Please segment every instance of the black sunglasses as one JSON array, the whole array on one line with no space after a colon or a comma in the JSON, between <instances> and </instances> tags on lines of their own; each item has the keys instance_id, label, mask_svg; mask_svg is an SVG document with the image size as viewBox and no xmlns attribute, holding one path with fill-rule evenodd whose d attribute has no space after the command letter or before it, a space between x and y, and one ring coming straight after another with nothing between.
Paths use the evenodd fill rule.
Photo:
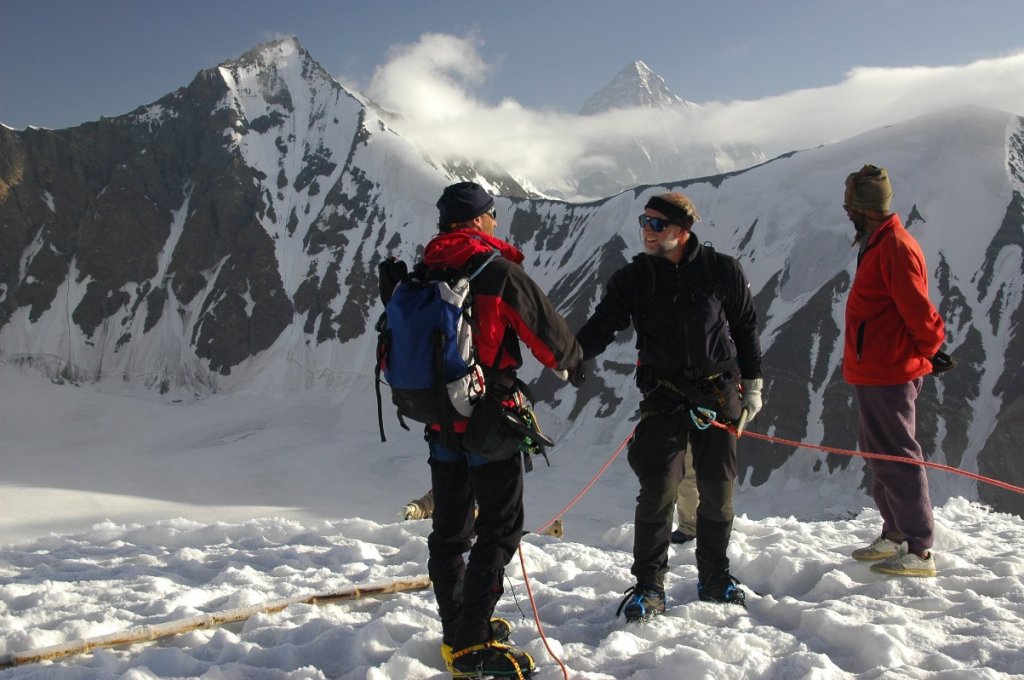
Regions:
<instances>
[{"instance_id":1,"label":"black sunglasses","mask_svg":"<svg viewBox=\"0 0 1024 680\"><path fill-rule=\"evenodd\" d=\"M665 219L651 217L646 215L639 215L638 218L639 224L641 228L647 227L657 233L660 233L670 226L676 224Z\"/></svg>"}]
</instances>

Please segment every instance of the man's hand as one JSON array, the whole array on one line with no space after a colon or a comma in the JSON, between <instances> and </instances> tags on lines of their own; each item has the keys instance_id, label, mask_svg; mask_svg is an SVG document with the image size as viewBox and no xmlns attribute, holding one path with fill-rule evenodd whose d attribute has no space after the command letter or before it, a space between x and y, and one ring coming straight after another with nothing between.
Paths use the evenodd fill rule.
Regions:
<instances>
[{"instance_id":1,"label":"man's hand","mask_svg":"<svg viewBox=\"0 0 1024 680\"><path fill-rule=\"evenodd\" d=\"M574 387L580 387L586 379L586 375L583 361L581 360L574 366L568 369L553 369L554 374L564 381L568 381Z\"/></svg>"},{"instance_id":2,"label":"man's hand","mask_svg":"<svg viewBox=\"0 0 1024 680\"><path fill-rule=\"evenodd\" d=\"M937 375L941 374L955 367L957 363L950 355L940 350L932 357L930 359L932 366L932 374Z\"/></svg>"},{"instance_id":3,"label":"man's hand","mask_svg":"<svg viewBox=\"0 0 1024 680\"><path fill-rule=\"evenodd\" d=\"M763 385L763 379L758 378L754 379L741 379L742 391L742 405L740 417L737 426L737 437L741 437L748 422L753 419L761 409L763 404L761 393Z\"/></svg>"},{"instance_id":4,"label":"man's hand","mask_svg":"<svg viewBox=\"0 0 1024 680\"><path fill-rule=\"evenodd\" d=\"M569 383L576 387L580 387L586 379L586 373L583 360L580 360L576 365L569 369L568 374Z\"/></svg>"}]
</instances>

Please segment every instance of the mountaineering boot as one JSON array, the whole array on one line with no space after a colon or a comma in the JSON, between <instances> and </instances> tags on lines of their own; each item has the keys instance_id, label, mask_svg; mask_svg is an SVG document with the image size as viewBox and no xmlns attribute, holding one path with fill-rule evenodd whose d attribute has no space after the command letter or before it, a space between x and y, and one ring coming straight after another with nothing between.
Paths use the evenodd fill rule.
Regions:
<instances>
[{"instance_id":1,"label":"mountaineering boot","mask_svg":"<svg viewBox=\"0 0 1024 680\"><path fill-rule=\"evenodd\" d=\"M879 536L868 546L854 550L852 553L853 558L860 561L873 561L884 560L896 556L904 543L890 540L883 536Z\"/></svg>"},{"instance_id":2,"label":"mountaineering boot","mask_svg":"<svg viewBox=\"0 0 1024 680\"><path fill-rule=\"evenodd\" d=\"M489 624L491 635L491 641L502 643L506 643L510 640L512 631L512 625L508 620L498 617L490 618ZM450 673L452 670L452 646L448 643L442 642L441 649L441 653L447 669Z\"/></svg>"},{"instance_id":3,"label":"mountaineering boot","mask_svg":"<svg viewBox=\"0 0 1024 680\"><path fill-rule=\"evenodd\" d=\"M873 572L901 576L932 577L938 575L933 555L930 550L927 557L921 557L911 552L905 551L901 548L897 555L871 565L870 570Z\"/></svg>"},{"instance_id":4,"label":"mountaineering boot","mask_svg":"<svg viewBox=\"0 0 1024 680\"><path fill-rule=\"evenodd\" d=\"M453 678L477 678L481 677L514 678L521 680L531 675L536 668L531 654L512 646L492 640L484 643L453 651L451 671Z\"/></svg>"},{"instance_id":5,"label":"mountaineering boot","mask_svg":"<svg viewBox=\"0 0 1024 680\"><path fill-rule=\"evenodd\" d=\"M671 532L671 543L676 544L683 544L693 540L696 537L678 529Z\"/></svg>"},{"instance_id":6,"label":"mountaineering boot","mask_svg":"<svg viewBox=\"0 0 1024 680\"><path fill-rule=\"evenodd\" d=\"M643 622L666 611L666 597L664 591L655 587L636 584L625 591L626 595L620 603L615 616L624 615L627 623Z\"/></svg>"},{"instance_id":7,"label":"mountaineering boot","mask_svg":"<svg viewBox=\"0 0 1024 680\"><path fill-rule=\"evenodd\" d=\"M735 604L745 607L745 591L739 587L740 582L727 571L706 578L698 584L698 596L701 601Z\"/></svg>"}]
</instances>

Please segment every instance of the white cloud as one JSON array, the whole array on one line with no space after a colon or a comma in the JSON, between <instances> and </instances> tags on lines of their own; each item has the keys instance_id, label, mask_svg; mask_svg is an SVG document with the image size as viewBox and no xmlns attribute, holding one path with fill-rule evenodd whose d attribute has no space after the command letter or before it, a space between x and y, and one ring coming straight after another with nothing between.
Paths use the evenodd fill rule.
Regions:
<instances>
[{"instance_id":1,"label":"white cloud","mask_svg":"<svg viewBox=\"0 0 1024 680\"><path fill-rule=\"evenodd\" d=\"M938 110L967 105L979 105L1020 114L1024 113L1024 52L1003 57L981 60L962 66L892 68L855 68L839 84L821 88L800 90L755 101L718 102L705 105L705 135L721 138L731 133L745 137L757 143L771 155L794 149L806 148L847 138L867 130L903 121Z\"/></svg>"},{"instance_id":2,"label":"white cloud","mask_svg":"<svg viewBox=\"0 0 1024 680\"><path fill-rule=\"evenodd\" d=\"M676 114L639 109L584 116L546 110L531 110L508 98L495 106L478 100L470 93L484 82L489 68L480 55L478 39L426 33L416 44L393 48L389 61L376 70L367 94L381 104L402 114L395 129L436 157L468 157L491 161L539 186L564 187L567 178L608 163L601 150L635 138L668 140L684 146L752 142L770 156L844 139L864 131L942 109L973 104L1024 114L1024 53L981 60L962 66L896 68L855 68L837 85L789 92L755 101L713 102ZM685 178L667 176L660 182Z\"/></svg>"},{"instance_id":3,"label":"white cloud","mask_svg":"<svg viewBox=\"0 0 1024 680\"><path fill-rule=\"evenodd\" d=\"M466 89L485 81L487 67L477 52L475 39L437 34L424 34L416 44L391 47L388 63L376 69L370 87L369 95L386 107L401 111L418 123L441 123L459 120L485 107L472 99Z\"/></svg>"}]
</instances>

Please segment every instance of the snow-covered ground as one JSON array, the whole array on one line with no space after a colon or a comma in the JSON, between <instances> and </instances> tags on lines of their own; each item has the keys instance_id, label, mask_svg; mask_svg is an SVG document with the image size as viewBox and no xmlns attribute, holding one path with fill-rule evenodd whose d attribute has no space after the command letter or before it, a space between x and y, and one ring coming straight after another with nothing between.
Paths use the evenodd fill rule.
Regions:
<instances>
[{"instance_id":1,"label":"snow-covered ground","mask_svg":"<svg viewBox=\"0 0 1024 680\"><path fill-rule=\"evenodd\" d=\"M336 395L249 393L178 404L68 385L59 386L6 366L0 377L0 656L238 607L425 574L427 521L400 521L399 508L425 490L427 475L423 442L387 418L389 443L377 442L370 385L357 384ZM955 497L936 509L938 578L902 579L874 575L848 553L876 536L878 512L847 475L819 486L740 488L731 557L734 572L752 592L746 610L696 601L693 544L672 550L668 614L646 625L626 625L613 614L630 577L634 480L622 456L566 516L564 538L530 535L523 542L524 561L546 636L573 679L773 678L1000 678L1024 673L1024 520ZM446 678L439 653L440 631L429 590L322 606L300 604L218 628L0 671L0 680L14 678L403 679ZM631 429L626 422L589 427L553 452L551 469L541 464L527 476L528 529L543 526L597 473ZM514 558L498 612L516 625L514 640L537 658L539 678L563 678L534 626L520 561ZM856 516L829 516L828 507L864 507Z\"/></svg>"}]
</instances>

